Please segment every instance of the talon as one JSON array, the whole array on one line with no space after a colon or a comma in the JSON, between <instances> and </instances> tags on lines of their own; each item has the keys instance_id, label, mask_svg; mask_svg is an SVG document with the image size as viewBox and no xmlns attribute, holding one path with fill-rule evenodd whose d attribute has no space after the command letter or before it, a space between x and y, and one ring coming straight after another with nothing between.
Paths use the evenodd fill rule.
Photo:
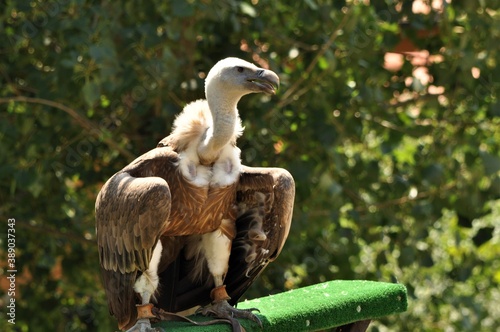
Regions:
<instances>
[{"instance_id":1,"label":"talon","mask_svg":"<svg viewBox=\"0 0 500 332\"><path fill-rule=\"evenodd\" d=\"M257 308L250 308L246 309L242 309L240 310L248 311L252 312L255 311L259 313L260 313L260 310Z\"/></svg>"}]
</instances>

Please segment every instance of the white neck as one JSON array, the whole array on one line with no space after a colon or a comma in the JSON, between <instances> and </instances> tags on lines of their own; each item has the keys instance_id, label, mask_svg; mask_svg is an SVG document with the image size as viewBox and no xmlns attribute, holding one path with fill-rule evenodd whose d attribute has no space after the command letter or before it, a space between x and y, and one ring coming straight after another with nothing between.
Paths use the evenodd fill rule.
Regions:
<instances>
[{"instance_id":1,"label":"white neck","mask_svg":"<svg viewBox=\"0 0 500 332\"><path fill-rule=\"evenodd\" d=\"M213 127L208 129L204 140L200 144L198 148L198 156L205 162L211 163L215 161L223 147L230 142L235 135L238 118L237 104L242 94L229 94L228 91L217 92L222 91L214 87L208 86L206 91L207 99L213 120Z\"/></svg>"}]
</instances>

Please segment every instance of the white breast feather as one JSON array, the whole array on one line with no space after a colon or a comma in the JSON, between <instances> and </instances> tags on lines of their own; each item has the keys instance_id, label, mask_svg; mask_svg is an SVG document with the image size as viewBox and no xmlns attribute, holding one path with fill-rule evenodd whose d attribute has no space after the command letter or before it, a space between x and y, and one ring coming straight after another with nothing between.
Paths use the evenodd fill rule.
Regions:
<instances>
[{"instance_id":1,"label":"white breast feather","mask_svg":"<svg viewBox=\"0 0 500 332\"><path fill-rule=\"evenodd\" d=\"M223 149L218 159L213 166L213 173L212 178L210 184L211 186L224 187L233 184L238 180L241 170L240 149L235 146L227 144Z\"/></svg>"},{"instance_id":2,"label":"white breast feather","mask_svg":"<svg viewBox=\"0 0 500 332\"><path fill-rule=\"evenodd\" d=\"M212 172L210 168L200 164L198 155L197 153L196 144L191 144L187 149L179 154L180 161L179 162L179 167L181 172L183 176L195 185L199 187L207 187L211 180L212 176Z\"/></svg>"}]
</instances>

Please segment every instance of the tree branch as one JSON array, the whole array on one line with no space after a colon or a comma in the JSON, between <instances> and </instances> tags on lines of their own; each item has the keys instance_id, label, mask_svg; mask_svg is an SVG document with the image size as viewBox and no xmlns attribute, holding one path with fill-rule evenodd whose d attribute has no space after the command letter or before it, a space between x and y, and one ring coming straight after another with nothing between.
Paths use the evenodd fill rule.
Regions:
<instances>
[{"instance_id":1,"label":"tree branch","mask_svg":"<svg viewBox=\"0 0 500 332\"><path fill-rule=\"evenodd\" d=\"M409 197L408 195L398 198L378 203L364 206L359 206L355 208L356 211L361 212L367 212L371 208L376 208L377 210L387 208L393 206L405 204L412 201L415 201L433 196L450 190L456 187L456 182L451 182L447 184L440 187L431 189L427 191L423 191L418 193L415 197Z\"/></svg>"},{"instance_id":2,"label":"tree branch","mask_svg":"<svg viewBox=\"0 0 500 332\"><path fill-rule=\"evenodd\" d=\"M20 223L16 223L16 227L20 227L26 229L35 233L43 234L45 236L61 238L79 243L86 246L90 244L95 244L96 240L95 239L89 239L85 238L82 234L80 234L73 232L64 232L56 228L45 225L37 224L39 225L33 225L28 222L22 222L24 223L18 222Z\"/></svg>"},{"instance_id":3,"label":"tree branch","mask_svg":"<svg viewBox=\"0 0 500 332\"><path fill-rule=\"evenodd\" d=\"M20 96L12 97L0 98L0 104L4 103L15 102L23 102L28 103L39 104L51 107L56 108L63 111L72 117L79 125L85 129L90 132L90 134L98 138L102 137L103 140L109 147L118 151L130 161L135 158L133 154L120 146L119 144L110 138L105 135L101 135L104 131L91 121L77 112L77 111L61 103L39 98Z\"/></svg>"},{"instance_id":4,"label":"tree branch","mask_svg":"<svg viewBox=\"0 0 500 332\"><path fill-rule=\"evenodd\" d=\"M327 42L322 45L318 52L305 71L295 83L284 93L278 106L279 107L288 103L287 101L292 95L304 82L309 76L315 67L319 60L326 52L331 46L347 22L351 15L350 14L352 11L349 9L338 26L332 33L329 38Z\"/></svg>"}]
</instances>

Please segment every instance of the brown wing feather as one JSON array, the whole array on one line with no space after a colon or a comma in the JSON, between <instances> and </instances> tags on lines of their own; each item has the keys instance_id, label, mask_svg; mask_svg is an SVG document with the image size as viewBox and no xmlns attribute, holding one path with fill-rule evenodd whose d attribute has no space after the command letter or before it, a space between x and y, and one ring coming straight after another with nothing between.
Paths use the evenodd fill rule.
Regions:
<instances>
[{"instance_id":1,"label":"brown wing feather","mask_svg":"<svg viewBox=\"0 0 500 332\"><path fill-rule=\"evenodd\" d=\"M164 148L153 150L138 158L107 181L99 193L96 203L96 226L97 238L103 283L107 296L110 313L116 317L120 328L126 328L135 322L136 315L135 304L135 298L133 287L138 271L143 271L147 269L155 246L161 234L167 226L170 212L171 198L169 187L166 181L159 177L154 177L161 164L163 168L174 167L177 155L170 149Z\"/></svg>"}]
</instances>

